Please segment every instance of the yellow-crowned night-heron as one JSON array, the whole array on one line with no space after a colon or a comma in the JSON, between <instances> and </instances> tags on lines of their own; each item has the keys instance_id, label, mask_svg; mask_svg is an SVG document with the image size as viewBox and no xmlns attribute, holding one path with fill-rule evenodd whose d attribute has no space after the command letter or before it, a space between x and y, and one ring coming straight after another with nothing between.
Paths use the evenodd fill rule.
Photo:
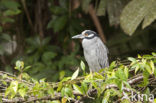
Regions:
<instances>
[{"instance_id":1,"label":"yellow-crowned night-heron","mask_svg":"<svg viewBox=\"0 0 156 103\"><path fill-rule=\"evenodd\" d=\"M84 52L84 55L87 62L89 66L90 72L97 72L101 69L109 66L108 57L107 55L108 53L107 47L106 47L96 32L90 30L86 30L84 31L80 34L72 37L74 39L82 39L82 44Z\"/></svg>"}]
</instances>

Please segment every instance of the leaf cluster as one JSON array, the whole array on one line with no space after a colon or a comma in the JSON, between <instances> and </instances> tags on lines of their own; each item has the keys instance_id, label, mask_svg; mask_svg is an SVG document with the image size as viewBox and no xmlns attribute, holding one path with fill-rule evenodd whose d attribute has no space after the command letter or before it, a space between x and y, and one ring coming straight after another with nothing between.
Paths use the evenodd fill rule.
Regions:
<instances>
[{"instance_id":1,"label":"leaf cluster","mask_svg":"<svg viewBox=\"0 0 156 103\"><path fill-rule=\"evenodd\" d=\"M85 68L86 68L83 62L80 63L80 70L79 68L74 72L72 76L67 77L63 77L60 81L61 82L46 82L45 78L38 80L36 80L28 75L25 71L27 69L32 69L28 66L29 67L24 67L24 62L22 61L17 61L16 64L15 69L19 70L19 75L17 76L9 74L4 72L0 72L1 80L1 84L3 88L3 93L1 93L1 101L6 102L32 102L37 101L49 103L57 103L64 102L62 103L73 102L79 102L84 101L82 102L87 102L91 101L96 103L103 102L105 103L117 101L129 103L132 102L128 99L123 99L121 98L125 95L130 96L132 91L137 94L138 93L145 93L148 95L152 94L155 95L155 87L156 79L155 81L156 74L156 70L155 66L156 62L156 53L152 53L152 55L146 55L140 56L139 54L137 58L128 57L129 62L130 60L130 65L123 65L122 63L118 62L115 61L111 63L109 68L105 68L100 70L99 72L91 73L89 74L85 72ZM82 69L83 75L79 76ZM153 100L154 102L154 97Z\"/></svg>"}]
</instances>

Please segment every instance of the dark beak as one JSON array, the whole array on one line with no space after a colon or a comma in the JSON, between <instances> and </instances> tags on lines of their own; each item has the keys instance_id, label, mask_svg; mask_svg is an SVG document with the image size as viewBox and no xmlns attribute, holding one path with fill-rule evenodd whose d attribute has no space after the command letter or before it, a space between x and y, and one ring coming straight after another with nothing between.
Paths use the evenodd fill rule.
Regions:
<instances>
[{"instance_id":1,"label":"dark beak","mask_svg":"<svg viewBox=\"0 0 156 103\"><path fill-rule=\"evenodd\" d=\"M72 39L83 39L85 37L81 34L80 34L73 36Z\"/></svg>"}]
</instances>

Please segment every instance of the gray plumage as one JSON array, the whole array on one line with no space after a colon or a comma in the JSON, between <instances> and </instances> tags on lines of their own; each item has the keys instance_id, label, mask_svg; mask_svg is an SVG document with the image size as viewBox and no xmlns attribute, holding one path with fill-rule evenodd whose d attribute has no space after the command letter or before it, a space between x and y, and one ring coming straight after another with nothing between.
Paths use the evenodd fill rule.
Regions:
<instances>
[{"instance_id":1,"label":"gray plumage","mask_svg":"<svg viewBox=\"0 0 156 103\"><path fill-rule=\"evenodd\" d=\"M82 42L82 46L84 51L84 55L87 62L89 66L90 72L97 72L101 69L109 66L108 58L107 53L108 55L108 51L106 47L98 35L94 31L88 30L83 31L80 35L77 35L71 38L79 38L83 39Z\"/></svg>"}]
</instances>

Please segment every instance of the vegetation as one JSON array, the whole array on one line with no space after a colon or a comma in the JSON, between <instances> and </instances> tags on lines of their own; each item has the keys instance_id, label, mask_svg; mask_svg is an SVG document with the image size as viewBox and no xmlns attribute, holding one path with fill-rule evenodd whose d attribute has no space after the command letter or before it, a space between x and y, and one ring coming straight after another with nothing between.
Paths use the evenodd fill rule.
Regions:
<instances>
[{"instance_id":1,"label":"vegetation","mask_svg":"<svg viewBox=\"0 0 156 103\"><path fill-rule=\"evenodd\" d=\"M76 102L74 103L87 102L104 103L116 101L118 102L127 103L140 101L141 102L145 101L150 102L156 102L154 98L156 92L155 88L156 78L155 80L156 72L155 64L156 62L156 53L152 53L152 55L146 55L140 56L139 54L137 59L130 57L128 59L131 63L128 65L124 65L121 63L115 61L111 63L109 68L104 68L98 73L89 74L85 72L85 64L81 61L80 65L81 69L79 68L75 71L71 77L63 77L60 82L55 83L51 82L46 82L45 78L38 80L40 81L36 80L28 75L26 71L31 68L30 66L24 67L24 61L17 61L15 69L19 70L18 76L13 75L3 72L0 73L2 89L3 93L1 93L1 102L31 102L40 101L40 103L44 102L51 103L59 103ZM137 95L141 94L146 94L147 96L143 96L139 98ZM81 70L82 72L81 77L78 76ZM136 96L132 97L131 96L133 92ZM126 98L123 96L127 96Z\"/></svg>"},{"instance_id":2,"label":"vegetation","mask_svg":"<svg viewBox=\"0 0 156 103\"><path fill-rule=\"evenodd\" d=\"M132 90L135 94L139 92L140 94L144 93L150 95L155 93L155 75L156 77L155 68L155 52L150 55L144 55L146 54L150 54L156 50L156 36L154 35L156 31L156 0L0 0L0 72L1 81L0 84L1 102L32 102L36 101L43 102L64 102L62 103L71 102L87 102L91 101L98 102L113 102L117 100L117 102L128 102L128 100L124 100L121 98L125 95L130 96ZM71 41L72 36L80 33L85 29L90 29L96 31L107 46L109 50L110 63L110 67L105 69L99 73L89 74L86 63L81 62L81 69L78 69L80 61L85 61L83 57L83 51L79 41ZM128 57L134 57L129 59L131 63L125 59ZM13 70L15 62L16 62L16 66ZM25 64L28 67L24 67Z\"/></svg>"}]
</instances>

